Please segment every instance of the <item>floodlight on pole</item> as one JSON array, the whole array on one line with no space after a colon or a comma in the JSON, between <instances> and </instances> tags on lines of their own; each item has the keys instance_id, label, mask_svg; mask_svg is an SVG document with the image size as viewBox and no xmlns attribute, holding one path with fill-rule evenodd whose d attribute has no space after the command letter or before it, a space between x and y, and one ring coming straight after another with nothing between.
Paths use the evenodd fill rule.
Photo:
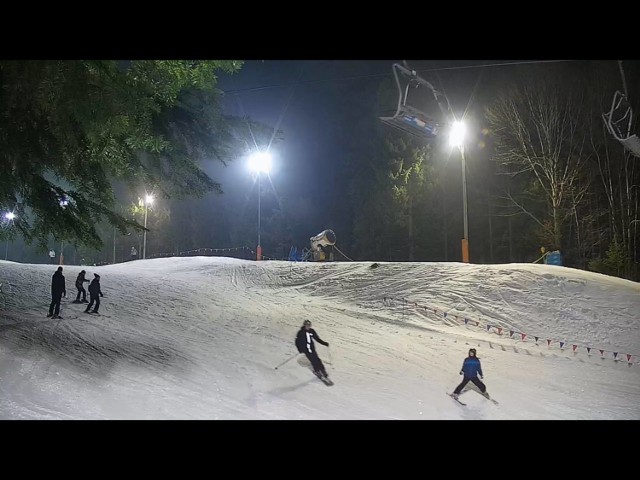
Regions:
<instances>
[{"instance_id":1,"label":"floodlight on pole","mask_svg":"<svg viewBox=\"0 0 640 480\"><path fill-rule=\"evenodd\" d=\"M466 133L466 125L461 121L455 121L452 125L449 140L450 146L455 147L462 148L464 144L464 140Z\"/></svg>"},{"instance_id":2,"label":"floodlight on pole","mask_svg":"<svg viewBox=\"0 0 640 480\"><path fill-rule=\"evenodd\" d=\"M61 240L61 246L59 258L59 265L63 265L64 263L64 257L63 253L64 245L64 240ZM68 197L64 196L60 201L59 203L60 205L63 209L67 207L69 203Z\"/></svg>"},{"instance_id":3,"label":"floodlight on pole","mask_svg":"<svg viewBox=\"0 0 640 480\"><path fill-rule=\"evenodd\" d=\"M16 215L12 212L6 212L4 216L8 222L12 222L15 219ZM8 258L8 254L9 238L7 238L5 252L5 260L9 259Z\"/></svg>"},{"instance_id":4,"label":"floodlight on pole","mask_svg":"<svg viewBox=\"0 0 640 480\"><path fill-rule=\"evenodd\" d=\"M144 200L145 211L144 212L144 227L145 229L143 235L143 247L142 258L146 260L146 244L147 232L146 227L147 229L148 206L153 203L154 198L151 194L147 194Z\"/></svg>"},{"instance_id":5,"label":"floodlight on pole","mask_svg":"<svg viewBox=\"0 0 640 480\"><path fill-rule=\"evenodd\" d=\"M466 166L464 152L464 141L466 133L466 125L461 121L455 121L452 126L449 139L449 142L452 147L458 147L461 153L462 169L463 210L464 233L464 237L462 240L462 261L469 264L468 220L467 190L466 181Z\"/></svg>"},{"instance_id":6,"label":"floodlight on pole","mask_svg":"<svg viewBox=\"0 0 640 480\"><path fill-rule=\"evenodd\" d=\"M262 254L260 233L261 225L260 227L261 207L261 173L266 173L268 174L271 168L271 164L272 158L270 152L263 152L259 151L252 154L249 158L249 168L256 173L258 182L258 237L256 253L256 260L261 260Z\"/></svg>"}]
</instances>

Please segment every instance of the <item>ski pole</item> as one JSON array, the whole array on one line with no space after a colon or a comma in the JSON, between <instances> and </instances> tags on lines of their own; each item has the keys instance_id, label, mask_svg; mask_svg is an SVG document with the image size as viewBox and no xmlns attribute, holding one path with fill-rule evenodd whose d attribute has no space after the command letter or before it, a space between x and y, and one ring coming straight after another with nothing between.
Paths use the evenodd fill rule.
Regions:
<instances>
[{"instance_id":1,"label":"ski pole","mask_svg":"<svg viewBox=\"0 0 640 480\"><path fill-rule=\"evenodd\" d=\"M329 362L333 368L333 362L330 348L328 347L327 346L328 350L329 358Z\"/></svg>"},{"instance_id":2,"label":"ski pole","mask_svg":"<svg viewBox=\"0 0 640 480\"><path fill-rule=\"evenodd\" d=\"M292 356L288 358L283 362L278 365L279 366L274 367L277 371L277 369L285 364L294 358L295 358L300 354L298 353L297 353Z\"/></svg>"}]
</instances>

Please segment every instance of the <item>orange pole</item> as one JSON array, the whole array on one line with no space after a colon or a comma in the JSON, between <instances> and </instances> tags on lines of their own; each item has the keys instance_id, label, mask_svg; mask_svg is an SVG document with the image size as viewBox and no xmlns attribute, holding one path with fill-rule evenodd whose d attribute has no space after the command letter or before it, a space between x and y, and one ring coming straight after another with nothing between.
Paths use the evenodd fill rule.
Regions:
<instances>
[{"instance_id":1,"label":"orange pole","mask_svg":"<svg viewBox=\"0 0 640 480\"><path fill-rule=\"evenodd\" d=\"M464 263L469 263L469 247L468 240L466 239L462 239L462 258Z\"/></svg>"}]
</instances>

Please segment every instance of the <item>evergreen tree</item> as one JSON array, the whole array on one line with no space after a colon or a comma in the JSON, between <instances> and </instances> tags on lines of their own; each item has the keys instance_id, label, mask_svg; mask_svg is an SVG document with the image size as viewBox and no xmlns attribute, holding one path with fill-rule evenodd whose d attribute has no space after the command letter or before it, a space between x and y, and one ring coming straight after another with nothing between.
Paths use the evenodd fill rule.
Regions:
<instances>
[{"instance_id":1,"label":"evergreen tree","mask_svg":"<svg viewBox=\"0 0 640 480\"><path fill-rule=\"evenodd\" d=\"M230 161L238 145L231 128L218 107L216 86L217 72L235 72L241 67L241 61L137 61L125 62L88 60L84 61L1 61L0 66L0 209L17 213L16 227L29 242L36 239L43 249L50 234L60 239L75 239L88 246L99 247L102 241L94 226L104 218L124 234L128 226L141 227L115 211L112 180L119 179L131 185L160 190L167 195L202 195L210 191L221 191L220 185L202 171L198 162L213 159Z\"/></svg>"}]
</instances>

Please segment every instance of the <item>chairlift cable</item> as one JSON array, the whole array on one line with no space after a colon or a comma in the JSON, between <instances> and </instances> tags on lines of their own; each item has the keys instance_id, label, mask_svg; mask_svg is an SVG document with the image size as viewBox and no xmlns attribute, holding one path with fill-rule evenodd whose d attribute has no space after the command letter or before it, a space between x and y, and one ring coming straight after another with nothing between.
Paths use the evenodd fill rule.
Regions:
<instances>
[{"instance_id":1,"label":"chairlift cable","mask_svg":"<svg viewBox=\"0 0 640 480\"><path fill-rule=\"evenodd\" d=\"M294 84L279 84L269 85L233 90L224 90L225 95L237 95L248 92L277 88L286 88L294 86L317 83L323 83L346 80L355 80L367 78L385 77L389 77L391 74L377 74L357 75L325 79L301 81ZM574 60L547 60L543 61L529 61L476 65L472 65L452 67L441 67L421 70L417 70L416 73L434 72L448 70L460 70L472 68L480 68L534 64L567 62L571 62Z\"/></svg>"}]
</instances>

